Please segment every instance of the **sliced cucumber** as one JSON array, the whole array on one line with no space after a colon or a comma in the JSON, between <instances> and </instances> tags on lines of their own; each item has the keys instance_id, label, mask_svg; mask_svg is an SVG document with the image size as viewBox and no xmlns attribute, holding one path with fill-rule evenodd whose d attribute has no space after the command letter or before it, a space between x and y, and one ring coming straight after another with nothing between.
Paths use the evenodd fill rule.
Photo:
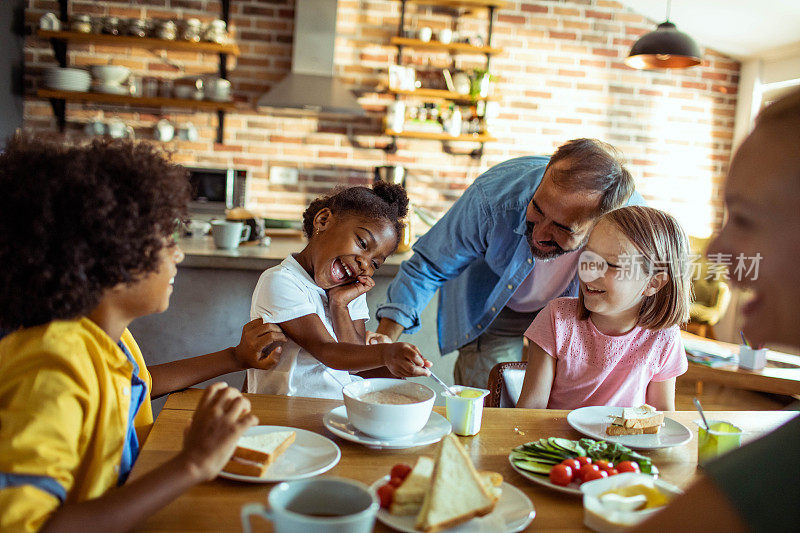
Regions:
<instances>
[{"instance_id":1,"label":"sliced cucumber","mask_svg":"<svg viewBox=\"0 0 800 533\"><path fill-rule=\"evenodd\" d=\"M529 471L536 474L545 475L549 475L550 470L553 465L541 463L534 461L515 461L514 465L523 470Z\"/></svg>"}]
</instances>

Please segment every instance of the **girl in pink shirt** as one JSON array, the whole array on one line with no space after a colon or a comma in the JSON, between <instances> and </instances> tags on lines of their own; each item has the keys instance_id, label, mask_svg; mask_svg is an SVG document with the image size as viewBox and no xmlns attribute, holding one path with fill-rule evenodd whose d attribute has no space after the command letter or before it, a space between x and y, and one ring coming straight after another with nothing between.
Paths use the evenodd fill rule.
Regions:
<instances>
[{"instance_id":1,"label":"girl in pink shirt","mask_svg":"<svg viewBox=\"0 0 800 533\"><path fill-rule=\"evenodd\" d=\"M678 325L688 319L690 292L688 244L680 225L672 216L650 207L627 206L610 212L601 217L591 233L579 264L580 292L578 298L557 298L541 310L525 334L531 340L527 356L528 364L520 397L516 406L527 408L571 409L591 405L632 407L647 403L661 410L675 410L675 378L688 369Z\"/></svg>"}]
</instances>

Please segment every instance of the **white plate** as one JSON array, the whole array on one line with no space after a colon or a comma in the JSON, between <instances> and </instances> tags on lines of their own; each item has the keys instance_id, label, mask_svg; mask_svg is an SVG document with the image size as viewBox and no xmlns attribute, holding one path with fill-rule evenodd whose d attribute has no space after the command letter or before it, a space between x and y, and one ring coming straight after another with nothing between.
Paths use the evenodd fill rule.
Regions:
<instances>
[{"instance_id":1,"label":"white plate","mask_svg":"<svg viewBox=\"0 0 800 533\"><path fill-rule=\"evenodd\" d=\"M435 412L431 412L430 418L424 427L416 434L398 439L384 440L372 437L357 430L348 420L345 406L340 406L327 413L323 418L323 423L327 429L336 435L347 440L375 449L403 449L432 444L437 442L452 431L452 426L448 420Z\"/></svg>"},{"instance_id":2,"label":"white plate","mask_svg":"<svg viewBox=\"0 0 800 533\"><path fill-rule=\"evenodd\" d=\"M301 479L318 475L334 467L340 461L341 453L337 445L328 438L313 432L298 428L278 426L256 426L246 430L245 435L257 435L283 431L296 431L295 441L268 468L264 476L260 477L241 475L224 472L220 472L219 476L228 479L257 483L271 483Z\"/></svg>"},{"instance_id":3,"label":"white plate","mask_svg":"<svg viewBox=\"0 0 800 533\"><path fill-rule=\"evenodd\" d=\"M595 439L618 443L633 449L658 449L681 445L690 441L692 437L691 431L685 426L665 416L665 424L657 434L611 436L606 434L606 428L611 422L611 416L621 416L622 408L606 406L590 406L577 409L570 412L567 417L568 424L576 430L590 437Z\"/></svg>"},{"instance_id":4,"label":"white plate","mask_svg":"<svg viewBox=\"0 0 800 533\"><path fill-rule=\"evenodd\" d=\"M454 533L477 533L481 532L506 533L515 533L521 531L527 527L535 516L535 509L530 499L521 491L507 482L502 482L502 493L493 511L483 517L476 518L452 528L443 530ZM380 507L377 516L378 520L389 527L405 533L416 533L420 530L415 529L416 515L394 515ZM388 475L374 482L370 488L373 492L390 480Z\"/></svg>"},{"instance_id":5,"label":"white plate","mask_svg":"<svg viewBox=\"0 0 800 533\"><path fill-rule=\"evenodd\" d=\"M522 476L533 482L557 491L578 496L582 495L580 488L580 484L573 482L566 486L556 485L549 480L549 476L535 474L517 467L512 460L511 454L509 454L509 461L513 469Z\"/></svg>"}]
</instances>

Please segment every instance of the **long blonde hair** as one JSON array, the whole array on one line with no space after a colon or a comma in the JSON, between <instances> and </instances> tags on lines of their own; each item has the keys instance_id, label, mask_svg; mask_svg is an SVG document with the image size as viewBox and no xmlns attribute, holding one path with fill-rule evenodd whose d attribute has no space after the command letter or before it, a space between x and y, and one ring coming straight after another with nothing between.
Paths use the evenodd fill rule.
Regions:
<instances>
[{"instance_id":1,"label":"long blonde hair","mask_svg":"<svg viewBox=\"0 0 800 533\"><path fill-rule=\"evenodd\" d=\"M599 218L599 222L604 220L611 223L631 241L641 255L641 265L649 275L664 271L668 277L667 283L653 295L644 297L639 310L637 325L647 329L663 329L686 322L689 317L689 310L691 298L691 286L688 241L682 228L675 218L665 212L645 206L627 206L611 211ZM579 318L587 319L590 313L584 303L582 290L579 294Z\"/></svg>"}]
</instances>

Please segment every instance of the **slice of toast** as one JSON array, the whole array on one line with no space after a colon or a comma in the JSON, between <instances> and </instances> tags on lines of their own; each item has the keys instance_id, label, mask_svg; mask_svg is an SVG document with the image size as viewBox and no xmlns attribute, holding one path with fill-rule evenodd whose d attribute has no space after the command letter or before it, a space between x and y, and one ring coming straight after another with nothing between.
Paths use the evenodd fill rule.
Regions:
<instances>
[{"instance_id":1,"label":"slice of toast","mask_svg":"<svg viewBox=\"0 0 800 533\"><path fill-rule=\"evenodd\" d=\"M389 508L389 512L396 515L415 515L419 513L425 495L431 482L431 478L435 462L430 457L421 456L412 470L403 482L394 492L392 503ZM484 487L493 499L497 501L501 495L502 491L501 487L503 480L503 476L497 472L487 471L479 471L478 475Z\"/></svg>"},{"instance_id":2,"label":"slice of toast","mask_svg":"<svg viewBox=\"0 0 800 533\"><path fill-rule=\"evenodd\" d=\"M659 432L661 425L640 428L638 427L626 427L619 425L615 425L611 424L606 429L606 433L611 436L629 435L648 434L656 434Z\"/></svg>"},{"instance_id":3,"label":"slice of toast","mask_svg":"<svg viewBox=\"0 0 800 533\"><path fill-rule=\"evenodd\" d=\"M430 482L434 467L434 462L432 458L425 456L421 456L411 471L400 486L394 492L392 503L389 509L392 514L402 515L403 514L416 514L418 511Z\"/></svg>"},{"instance_id":4,"label":"slice of toast","mask_svg":"<svg viewBox=\"0 0 800 533\"><path fill-rule=\"evenodd\" d=\"M464 448L452 433L442 439L429 487L425 494L422 507L416 521L416 528L427 533L431 533L452 527L478 516L486 515L493 510L496 502L492 496L488 493Z\"/></svg>"},{"instance_id":5,"label":"slice of toast","mask_svg":"<svg viewBox=\"0 0 800 533\"><path fill-rule=\"evenodd\" d=\"M295 440L296 432L292 431L281 431L269 433L241 437L232 457L223 469L223 471L234 474L257 477L261 477L265 474L267 469Z\"/></svg>"}]
</instances>

